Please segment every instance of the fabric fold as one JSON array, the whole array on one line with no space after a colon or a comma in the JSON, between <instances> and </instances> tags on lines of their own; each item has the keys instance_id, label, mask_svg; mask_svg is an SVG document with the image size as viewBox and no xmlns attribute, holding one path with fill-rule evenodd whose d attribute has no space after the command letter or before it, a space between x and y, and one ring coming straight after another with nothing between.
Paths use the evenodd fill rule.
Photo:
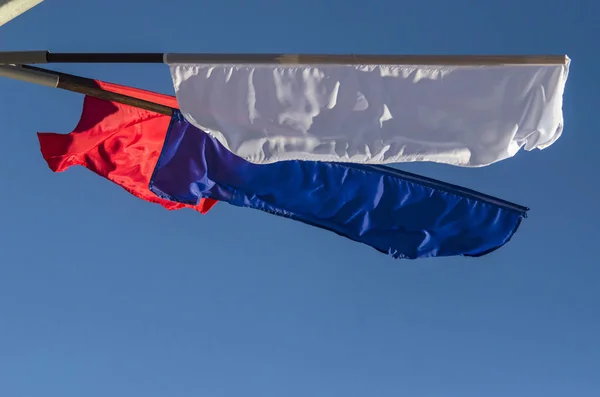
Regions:
<instances>
[{"instance_id":1,"label":"fabric fold","mask_svg":"<svg viewBox=\"0 0 600 397\"><path fill-rule=\"evenodd\" d=\"M122 104L88 96L84 98L83 109L78 124L70 134L64 134L40 132L38 136L41 153L52 172L62 172L73 166L82 166L120 186L133 195L143 200L159 204L170 211L185 208L192 208L205 214L217 203L213 199L202 199L193 205L187 205L159 198L149 190L148 185L163 145L170 120L168 116ZM178 106L174 97L98 81L98 85L106 90L148 100L168 106Z\"/></svg>"},{"instance_id":2,"label":"fabric fold","mask_svg":"<svg viewBox=\"0 0 600 397\"><path fill-rule=\"evenodd\" d=\"M177 110L171 121L163 149L150 183L150 189L160 197L177 202L194 205L204 198L210 198L237 206L256 209L311 225L368 245L395 258L419 258L464 255L469 256L482 256L499 248L509 241L526 215L527 208L467 189L382 166L308 161L284 161L271 164L253 164L233 154L213 138L187 121Z\"/></svg>"},{"instance_id":3,"label":"fabric fold","mask_svg":"<svg viewBox=\"0 0 600 397\"><path fill-rule=\"evenodd\" d=\"M561 136L564 125L562 107L570 60L566 58L566 64L546 65L445 66L427 65L347 65L215 64L171 63L169 67L179 107L188 121L218 140L228 150L250 162L264 164L288 160L326 161L374 164L426 161L466 167L483 167L514 156L522 148L528 151L547 148Z\"/></svg>"}]
</instances>

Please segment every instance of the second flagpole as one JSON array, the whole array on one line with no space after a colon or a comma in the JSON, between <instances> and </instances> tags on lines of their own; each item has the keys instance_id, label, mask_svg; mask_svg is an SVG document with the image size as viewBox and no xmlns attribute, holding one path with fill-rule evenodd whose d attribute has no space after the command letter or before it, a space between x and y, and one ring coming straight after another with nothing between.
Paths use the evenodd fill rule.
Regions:
<instances>
[{"instance_id":1,"label":"second flagpole","mask_svg":"<svg viewBox=\"0 0 600 397\"><path fill-rule=\"evenodd\" d=\"M26 65L19 66L11 65L0 65L0 76L6 77L49 87L62 89L106 100L120 103L171 116L173 113L173 108L152 102L105 90L101 87L92 79L82 77Z\"/></svg>"}]
</instances>

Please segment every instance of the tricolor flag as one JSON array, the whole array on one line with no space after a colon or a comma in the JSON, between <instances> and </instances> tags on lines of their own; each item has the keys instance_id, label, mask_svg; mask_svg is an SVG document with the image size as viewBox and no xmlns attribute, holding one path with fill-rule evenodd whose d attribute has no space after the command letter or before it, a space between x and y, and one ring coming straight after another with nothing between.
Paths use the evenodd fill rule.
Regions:
<instances>
[{"instance_id":1,"label":"tricolor flag","mask_svg":"<svg viewBox=\"0 0 600 397\"><path fill-rule=\"evenodd\" d=\"M190 123L214 137L227 149L249 162L265 164L288 160L329 161L374 164L426 161L469 167L485 166L514 156L521 148L529 151L548 147L560 137L563 129L562 99L571 60L566 57L564 64L431 65L282 64L273 62L259 64L193 63L196 57L183 54L165 54L165 62L169 64L176 95L182 114Z\"/></svg>"},{"instance_id":2,"label":"tricolor flag","mask_svg":"<svg viewBox=\"0 0 600 397\"><path fill-rule=\"evenodd\" d=\"M466 189L399 171L385 166L294 160L265 164L254 164L232 153L215 138L188 122L177 108L174 98L146 91L99 82L104 89L174 107L172 116L86 96L79 126L69 135L39 133L41 150L51 169L61 171L72 165L82 165L120 185L142 199L157 202L170 209L189 207L205 212L218 200L237 206L256 209L328 230L398 258L417 258L460 255L481 256L497 249L510 241L526 214L527 208Z\"/></svg>"}]
</instances>

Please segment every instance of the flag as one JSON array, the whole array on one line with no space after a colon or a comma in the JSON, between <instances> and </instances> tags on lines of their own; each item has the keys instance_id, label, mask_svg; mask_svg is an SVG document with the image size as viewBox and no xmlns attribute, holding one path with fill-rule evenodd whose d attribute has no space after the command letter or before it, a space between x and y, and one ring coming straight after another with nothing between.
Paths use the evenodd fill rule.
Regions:
<instances>
[{"instance_id":1,"label":"flag","mask_svg":"<svg viewBox=\"0 0 600 397\"><path fill-rule=\"evenodd\" d=\"M53 171L62 171L73 165L82 165L116 183L144 200L156 202L170 209L189 207L207 211L216 201L224 201L236 206L257 209L333 232L398 258L418 258L455 255L480 256L498 249L509 241L526 215L527 208L463 188L396 170L386 166L295 160L260 165L248 162L226 149L214 138L189 123L176 108L170 116L109 101L86 97L80 122L73 133L67 135L39 133L41 152ZM102 88L175 108L175 98L137 89L98 82Z\"/></svg>"},{"instance_id":2,"label":"flag","mask_svg":"<svg viewBox=\"0 0 600 397\"><path fill-rule=\"evenodd\" d=\"M184 118L216 139L227 149L249 162L264 164L287 160L327 161L378 164L421 161L435 162L467 167L481 167L512 157L522 148L528 151L547 148L559 138L563 129L562 101L570 63L569 59L562 65L436 66L390 65L292 65L269 64L253 65L176 63L176 57L170 63L168 53L165 60L169 65L178 103Z\"/></svg>"},{"instance_id":3,"label":"flag","mask_svg":"<svg viewBox=\"0 0 600 397\"><path fill-rule=\"evenodd\" d=\"M201 198L209 198L295 220L321 229L328 230L397 258L419 258L462 255L467 256L482 256L499 248L509 241L526 215L527 208L460 187L400 171L387 166L294 160L265 164L250 163L229 151L216 139L191 124L176 110L166 133L166 141L150 182L150 189L162 198L194 206Z\"/></svg>"},{"instance_id":4,"label":"flag","mask_svg":"<svg viewBox=\"0 0 600 397\"><path fill-rule=\"evenodd\" d=\"M82 114L74 131L68 134L46 133L37 133L42 154L50 169L55 172L62 172L75 165L83 166L120 186L133 195L143 200L161 205L170 211L187 207L192 208L202 213L206 213L217 203L213 199L202 199L193 205L182 204L159 198L149 190L148 185L161 150L170 121L168 116L117 103L86 96L84 100ZM105 90L135 97L139 99L151 100L166 106L178 107L174 97L98 81L95 83Z\"/></svg>"}]
</instances>

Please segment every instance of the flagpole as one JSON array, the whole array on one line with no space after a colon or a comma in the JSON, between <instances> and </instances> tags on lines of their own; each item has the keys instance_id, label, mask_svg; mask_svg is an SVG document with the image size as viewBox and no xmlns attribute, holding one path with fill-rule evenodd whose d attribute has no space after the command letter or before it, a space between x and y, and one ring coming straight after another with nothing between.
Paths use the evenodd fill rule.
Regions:
<instances>
[{"instance_id":1,"label":"flagpole","mask_svg":"<svg viewBox=\"0 0 600 397\"><path fill-rule=\"evenodd\" d=\"M57 88L90 96L106 100L120 103L163 114L171 116L173 113L173 108L152 102L105 90L92 79L82 77L26 65L21 66L9 65L0 65L0 76L6 77L49 87L53 88Z\"/></svg>"},{"instance_id":2,"label":"flagpole","mask_svg":"<svg viewBox=\"0 0 600 397\"><path fill-rule=\"evenodd\" d=\"M4 25L12 20L25 13L42 2L44 0L0 0L0 26Z\"/></svg>"},{"instance_id":3,"label":"flagpole","mask_svg":"<svg viewBox=\"0 0 600 397\"><path fill-rule=\"evenodd\" d=\"M269 64L292 65L336 64L355 65L408 65L475 66L528 65L565 65L569 59L566 55L371 55L349 54L253 54L249 53L231 54L207 53L52 53L48 51L35 51L0 52L0 64L72 63L167 63L238 64Z\"/></svg>"}]
</instances>

